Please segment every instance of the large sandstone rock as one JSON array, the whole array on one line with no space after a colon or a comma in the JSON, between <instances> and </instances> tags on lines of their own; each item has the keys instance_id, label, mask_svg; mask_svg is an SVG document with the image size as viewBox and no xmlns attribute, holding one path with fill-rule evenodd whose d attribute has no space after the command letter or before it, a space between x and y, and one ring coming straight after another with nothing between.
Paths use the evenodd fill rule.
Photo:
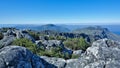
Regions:
<instances>
[{"instance_id":1,"label":"large sandstone rock","mask_svg":"<svg viewBox=\"0 0 120 68\"><path fill-rule=\"evenodd\" d=\"M1 49L0 50L0 68L50 68L47 66L51 66L53 68L57 68L57 67L53 65L48 63L39 57L33 54L27 49L23 47L17 46L7 46Z\"/></svg>"},{"instance_id":2,"label":"large sandstone rock","mask_svg":"<svg viewBox=\"0 0 120 68\"><path fill-rule=\"evenodd\" d=\"M66 64L66 60L65 60L61 58L56 58L54 57L50 58L52 57L41 56L41 58L42 58L46 61L58 67L59 68L64 68ZM49 66L47 66L50 68L53 68Z\"/></svg>"},{"instance_id":3,"label":"large sandstone rock","mask_svg":"<svg viewBox=\"0 0 120 68\"><path fill-rule=\"evenodd\" d=\"M10 36L11 35L16 36L15 32L16 31L12 30L9 29L5 34L5 36Z\"/></svg>"},{"instance_id":4,"label":"large sandstone rock","mask_svg":"<svg viewBox=\"0 0 120 68\"><path fill-rule=\"evenodd\" d=\"M120 43L118 42L117 42L110 40L106 39L102 39L100 40L99 40L93 43L93 45L87 49L83 56L82 56L76 61L72 61L68 63L67 64L66 68L119 68L120 66L119 62L120 64L120 56L119 58L120 52Z\"/></svg>"},{"instance_id":5,"label":"large sandstone rock","mask_svg":"<svg viewBox=\"0 0 120 68\"><path fill-rule=\"evenodd\" d=\"M44 48L49 49L52 47L58 47L56 46L64 47L64 46L61 41L57 40L46 40L41 43L47 47Z\"/></svg>"},{"instance_id":6,"label":"large sandstone rock","mask_svg":"<svg viewBox=\"0 0 120 68\"><path fill-rule=\"evenodd\" d=\"M1 40L0 41L0 48L10 45L15 39L15 37L11 35L12 36L3 36L5 37Z\"/></svg>"},{"instance_id":7,"label":"large sandstone rock","mask_svg":"<svg viewBox=\"0 0 120 68\"><path fill-rule=\"evenodd\" d=\"M35 43L35 39L26 32L25 31L17 30L9 30L5 33L4 34L3 40L2 38L0 41L0 48L6 46L10 45L16 38L19 39L21 38L25 38L30 40L34 43Z\"/></svg>"},{"instance_id":8,"label":"large sandstone rock","mask_svg":"<svg viewBox=\"0 0 120 68\"><path fill-rule=\"evenodd\" d=\"M19 30L17 31L16 32L16 38L19 38L17 39L21 38L25 38L30 40L34 43L35 43L35 39L25 31Z\"/></svg>"}]
</instances>

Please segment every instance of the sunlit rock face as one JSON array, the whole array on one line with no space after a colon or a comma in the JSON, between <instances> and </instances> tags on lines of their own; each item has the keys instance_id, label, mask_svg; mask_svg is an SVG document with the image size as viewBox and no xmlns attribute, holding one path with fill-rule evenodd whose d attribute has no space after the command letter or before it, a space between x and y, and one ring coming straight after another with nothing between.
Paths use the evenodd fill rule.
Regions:
<instances>
[{"instance_id":1,"label":"sunlit rock face","mask_svg":"<svg viewBox=\"0 0 120 68\"><path fill-rule=\"evenodd\" d=\"M12 42L16 39L25 38L30 40L34 43L35 43L35 39L26 32L25 31L17 30L9 30L11 29L7 30L8 31L4 33L4 35L3 39L0 40L0 48L11 45Z\"/></svg>"},{"instance_id":2,"label":"sunlit rock face","mask_svg":"<svg viewBox=\"0 0 120 68\"><path fill-rule=\"evenodd\" d=\"M48 63L44 60L40 58L40 57L35 55L27 49L23 47L17 46L7 46L1 49L0 50L0 68L49 68L50 67L57 68L57 67L53 65Z\"/></svg>"},{"instance_id":3,"label":"sunlit rock face","mask_svg":"<svg viewBox=\"0 0 120 68\"><path fill-rule=\"evenodd\" d=\"M92 46L87 49L86 52L81 55L82 56L77 59L71 59L67 60L56 58L43 57L41 58L46 59L46 61L53 64L54 65L55 65L60 68L119 68L120 66L120 56L119 58L120 52L120 43L112 40L106 39L103 39L99 40L93 43Z\"/></svg>"},{"instance_id":4,"label":"sunlit rock face","mask_svg":"<svg viewBox=\"0 0 120 68\"><path fill-rule=\"evenodd\" d=\"M73 67L78 68L119 68L120 64L119 65L120 61L120 56L119 58L120 52L120 43L118 42L116 42L112 40L104 39L100 39L102 40L99 40L93 43L91 47L88 48L82 57L81 57L76 61L74 61L68 62L66 68L75 68Z\"/></svg>"},{"instance_id":5,"label":"sunlit rock face","mask_svg":"<svg viewBox=\"0 0 120 68\"><path fill-rule=\"evenodd\" d=\"M0 48L10 45L15 39L15 37L11 35L12 36L3 36L5 37L1 40L0 41Z\"/></svg>"}]
</instances>

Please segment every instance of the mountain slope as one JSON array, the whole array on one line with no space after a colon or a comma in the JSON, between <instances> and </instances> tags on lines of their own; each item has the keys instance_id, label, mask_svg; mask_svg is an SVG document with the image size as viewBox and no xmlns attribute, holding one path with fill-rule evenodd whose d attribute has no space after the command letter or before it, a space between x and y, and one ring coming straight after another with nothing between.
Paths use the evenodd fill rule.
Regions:
<instances>
[{"instance_id":1,"label":"mountain slope","mask_svg":"<svg viewBox=\"0 0 120 68\"><path fill-rule=\"evenodd\" d=\"M111 39L116 41L120 41L120 36L111 32L106 28L103 28L99 26L95 26L97 27L88 27L80 29L77 29L72 32L75 33L83 33L88 35L92 37L96 40L106 38Z\"/></svg>"},{"instance_id":2,"label":"mountain slope","mask_svg":"<svg viewBox=\"0 0 120 68\"><path fill-rule=\"evenodd\" d=\"M43 31L46 30L53 30L59 32L66 32L71 31L69 29L61 26L59 26L52 24L45 24L47 25L42 25L39 29Z\"/></svg>"}]
</instances>

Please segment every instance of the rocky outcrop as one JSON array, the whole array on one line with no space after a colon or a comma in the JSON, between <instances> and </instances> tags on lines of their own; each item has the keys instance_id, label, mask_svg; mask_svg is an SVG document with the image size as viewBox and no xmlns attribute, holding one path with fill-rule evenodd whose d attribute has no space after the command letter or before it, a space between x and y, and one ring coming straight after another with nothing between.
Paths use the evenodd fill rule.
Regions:
<instances>
[{"instance_id":1,"label":"rocky outcrop","mask_svg":"<svg viewBox=\"0 0 120 68\"><path fill-rule=\"evenodd\" d=\"M64 68L66 65L66 60L65 60L61 58L56 58L54 57L50 58L52 57L41 56L41 58L50 63L58 67L59 68ZM49 67L49 66L47 67L52 68L54 67Z\"/></svg>"},{"instance_id":2,"label":"rocky outcrop","mask_svg":"<svg viewBox=\"0 0 120 68\"><path fill-rule=\"evenodd\" d=\"M63 48L64 46L61 41L57 40L46 40L41 43L45 46L46 49L50 49L52 47L58 47L58 46Z\"/></svg>"},{"instance_id":3,"label":"rocky outcrop","mask_svg":"<svg viewBox=\"0 0 120 68\"><path fill-rule=\"evenodd\" d=\"M34 44L35 43L35 39L31 36L25 31L17 30L8 30L8 31L4 33L4 35L3 39L0 40L0 48L2 48L2 47L10 45L17 37L17 39L24 38L31 40Z\"/></svg>"},{"instance_id":4,"label":"rocky outcrop","mask_svg":"<svg viewBox=\"0 0 120 68\"><path fill-rule=\"evenodd\" d=\"M25 31L24 31L18 30L20 31L16 31L16 38L19 38L17 39L21 38L25 38L30 40L34 43L35 43L35 39L31 36Z\"/></svg>"},{"instance_id":5,"label":"rocky outcrop","mask_svg":"<svg viewBox=\"0 0 120 68\"><path fill-rule=\"evenodd\" d=\"M15 39L15 37L11 35L12 36L3 36L5 37L1 40L0 41L0 48L10 45Z\"/></svg>"},{"instance_id":6,"label":"rocky outcrop","mask_svg":"<svg viewBox=\"0 0 120 68\"><path fill-rule=\"evenodd\" d=\"M61 48L63 53L65 53L72 54L72 50L65 48L63 42L59 40L42 40L42 42L40 41L36 41L36 44L39 46L43 46L45 49L50 50L53 48L57 48L60 47Z\"/></svg>"},{"instance_id":7,"label":"rocky outcrop","mask_svg":"<svg viewBox=\"0 0 120 68\"><path fill-rule=\"evenodd\" d=\"M28 68L37 67L35 68L40 67L38 68L42 67L43 68L44 67L40 59L39 58L39 57L34 56L31 52L26 49L27 48L16 46L9 46L5 47L1 49L0 50L0 59L1 63L0 64L0 68Z\"/></svg>"},{"instance_id":8,"label":"rocky outcrop","mask_svg":"<svg viewBox=\"0 0 120 68\"><path fill-rule=\"evenodd\" d=\"M76 50L72 52L74 53L72 54L77 55L81 55L83 52L83 50Z\"/></svg>"},{"instance_id":9,"label":"rocky outcrop","mask_svg":"<svg viewBox=\"0 0 120 68\"><path fill-rule=\"evenodd\" d=\"M14 31L15 30L8 30L5 34L5 36L10 36L11 35L16 36L16 35Z\"/></svg>"},{"instance_id":10,"label":"rocky outcrop","mask_svg":"<svg viewBox=\"0 0 120 68\"><path fill-rule=\"evenodd\" d=\"M7 46L1 49L0 50L0 68L50 68L47 66L51 66L53 68L57 68L57 67L53 65L48 63L39 57L33 54L27 49L23 47L17 46Z\"/></svg>"},{"instance_id":11,"label":"rocky outcrop","mask_svg":"<svg viewBox=\"0 0 120 68\"><path fill-rule=\"evenodd\" d=\"M65 67L68 68L74 68L74 66L77 68L119 68L120 64L119 65L120 61L120 56L119 58L120 52L120 43L118 42L116 42L111 40L105 39L101 39L103 40L99 40L93 43L93 45L87 49L85 54L80 57L82 58L80 58L76 61L69 62L67 66ZM71 67L69 66L70 64L71 66Z\"/></svg>"},{"instance_id":12,"label":"rocky outcrop","mask_svg":"<svg viewBox=\"0 0 120 68\"><path fill-rule=\"evenodd\" d=\"M120 52L120 43L118 42L113 41L113 40L106 39L103 39L99 40L93 43L92 46L87 49L86 52L81 55L80 58L76 59L64 60L65 59L55 58L41 57L44 59L48 62L53 64L54 65L55 65L59 68L119 68L120 66L120 56L119 58Z\"/></svg>"},{"instance_id":13,"label":"rocky outcrop","mask_svg":"<svg viewBox=\"0 0 120 68\"><path fill-rule=\"evenodd\" d=\"M11 30L9 29L5 34L4 32L4 36L13 36L17 38L17 39L24 38L31 40L34 44L35 43L35 39L26 32L28 31L22 30Z\"/></svg>"}]
</instances>

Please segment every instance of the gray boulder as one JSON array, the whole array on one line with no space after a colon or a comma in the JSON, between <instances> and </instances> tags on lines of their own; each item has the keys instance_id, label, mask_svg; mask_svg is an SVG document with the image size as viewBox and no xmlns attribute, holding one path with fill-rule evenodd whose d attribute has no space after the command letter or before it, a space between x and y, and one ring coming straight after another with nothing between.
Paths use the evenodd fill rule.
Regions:
<instances>
[{"instance_id":1,"label":"gray boulder","mask_svg":"<svg viewBox=\"0 0 120 68\"><path fill-rule=\"evenodd\" d=\"M11 35L16 36L15 32L14 31L9 29L8 31L7 29L7 33L6 31L5 36L10 36Z\"/></svg>"},{"instance_id":2,"label":"gray boulder","mask_svg":"<svg viewBox=\"0 0 120 68\"><path fill-rule=\"evenodd\" d=\"M56 66L58 67L56 68L64 68L66 64L66 60L65 60L61 58L56 58L54 57L50 58L52 57L41 56L41 58L50 63ZM48 66L48 68L53 68L49 66Z\"/></svg>"},{"instance_id":3,"label":"gray boulder","mask_svg":"<svg viewBox=\"0 0 120 68\"><path fill-rule=\"evenodd\" d=\"M16 30L16 37L17 39L21 38L25 38L30 40L34 43L35 43L35 39L25 31L20 30Z\"/></svg>"},{"instance_id":4,"label":"gray boulder","mask_svg":"<svg viewBox=\"0 0 120 68\"><path fill-rule=\"evenodd\" d=\"M23 38L23 35L21 31L16 30L16 37L17 39L22 38Z\"/></svg>"},{"instance_id":5,"label":"gray boulder","mask_svg":"<svg viewBox=\"0 0 120 68\"><path fill-rule=\"evenodd\" d=\"M63 41L55 40L45 40L41 43L44 45L46 49L50 49L52 47L58 47L58 46L63 48L64 46L62 42Z\"/></svg>"},{"instance_id":6,"label":"gray boulder","mask_svg":"<svg viewBox=\"0 0 120 68\"><path fill-rule=\"evenodd\" d=\"M37 68L37 67L38 65L39 67L38 68L42 67L40 68L44 68L44 66L40 60L41 59L37 59L40 57L34 57L34 56L30 51L23 47L15 46L8 46L6 47L5 47L1 49L0 50L0 57L1 61L0 68L29 68L36 67Z\"/></svg>"},{"instance_id":7,"label":"gray boulder","mask_svg":"<svg viewBox=\"0 0 120 68\"><path fill-rule=\"evenodd\" d=\"M72 54L77 55L81 55L83 51L81 50L76 50L72 52L74 53Z\"/></svg>"},{"instance_id":8,"label":"gray boulder","mask_svg":"<svg viewBox=\"0 0 120 68\"><path fill-rule=\"evenodd\" d=\"M15 37L11 35L12 36L3 36L5 37L1 40L0 41L0 48L10 45L15 39Z\"/></svg>"},{"instance_id":9,"label":"gray boulder","mask_svg":"<svg viewBox=\"0 0 120 68\"><path fill-rule=\"evenodd\" d=\"M48 63L39 57L30 52L29 50L23 47L17 46L7 46L1 49L0 50L0 68L50 68L46 66L48 65L51 66L54 68L55 68L57 67L53 65Z\"/></svg>"}]
</instances>

